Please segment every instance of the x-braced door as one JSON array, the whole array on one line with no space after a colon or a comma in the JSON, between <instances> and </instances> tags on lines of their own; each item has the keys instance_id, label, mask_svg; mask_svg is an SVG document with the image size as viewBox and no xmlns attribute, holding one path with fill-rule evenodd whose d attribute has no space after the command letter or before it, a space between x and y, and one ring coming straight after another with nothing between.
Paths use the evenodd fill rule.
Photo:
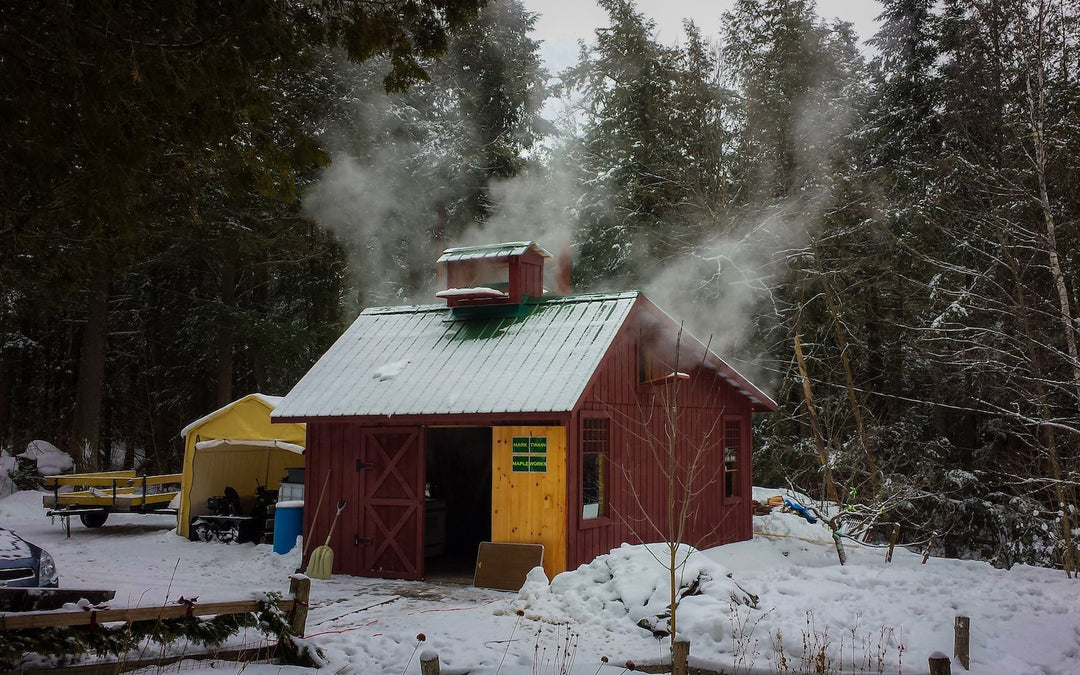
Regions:
<instances>
[{"instance_id":1,"label":"x-braced door","mask_svg":"<svg viewBox=\"0 0 1080 675\"><path fill-rule=\"evenodd\" d=\"M365 429L362 440L362 476L360 492L360 531L355 542L361 547L362 575L416 580L423 577L424 456L421 429L417 427Z\"/></svg>"}]
</instances>

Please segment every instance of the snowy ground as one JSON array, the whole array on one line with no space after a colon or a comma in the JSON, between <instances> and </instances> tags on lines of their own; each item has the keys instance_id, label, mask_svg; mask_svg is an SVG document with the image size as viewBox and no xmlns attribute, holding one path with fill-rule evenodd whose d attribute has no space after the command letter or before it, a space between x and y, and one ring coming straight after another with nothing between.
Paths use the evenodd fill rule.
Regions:
<instances>
[{"instance_id":1,"label":"snowy ground","mask_svg":"<svg viewBox=\"0 0 1080 675\"><path fill-rule=\"evenodd\" d=\"M680 632L691 640L691 657L706 665L774 668L782 645L789 672L804 672L803 657L828 643L830 664L847 672L924 673L930 652L951 653L955 615L971 616L972 674L1080 674L1080 582L1067 580L1062 572L1026 567L1003 571L982 563L931 558L924 566L917 554L899 550L888 566L881 549L849 547L849 565L839 566L825 530L788 513L755 518L755 529L772 534L694 554L686 565L687 578L700 578L701 594L684 599L677 616ZM665 571L640 548L624 548L579 570L559 576L550 587L535 578L518 594L461 586L334 577L331 581L314 581L307 638L325 653L332 673L419 673L419 656L425 649L437 651L444 669L494 673L619 673L628 659L642 664L658 658L665 646L635 622L643 618L654 623L666 596ZM0 524L52 552L58 563L62 587L108 588L118 590L113 606L155 604L198 595L204 602L248 598L270 590L285 593L300 552L279 557L268 546L192 543L172 533L172 518L160 516L112 516L104 528L90 531L74 523L71 538L45 516L38 493L22 492L0 500ZM188 665L183 672L230 672L230 666ZM248 665L246 673L280 672L277 667ZM749 594L757 595L757 608L744 604Z\"/></svg>"}]
</instances>

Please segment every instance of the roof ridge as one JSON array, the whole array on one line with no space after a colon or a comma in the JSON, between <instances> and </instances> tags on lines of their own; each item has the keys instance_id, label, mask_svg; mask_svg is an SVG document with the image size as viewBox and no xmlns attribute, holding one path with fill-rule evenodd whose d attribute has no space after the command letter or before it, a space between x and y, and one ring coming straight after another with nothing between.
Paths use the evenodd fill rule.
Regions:
<instances>
[{"instance_id":1,"label":"roof ridge","mask_svg":"<svg viewBox=\"0 0 1080 675\"><path fill-rule=\"evenodd\" d=\"M553 295L527 299L522 304L567 304L572 303L635 298L644 294L639 290L631 290L627 291L607 292L594 292L564 295ZM407 304L370 307L364 308L360 314L410 314L451 309L444 304Z\"/></svg>"}]
</instances>

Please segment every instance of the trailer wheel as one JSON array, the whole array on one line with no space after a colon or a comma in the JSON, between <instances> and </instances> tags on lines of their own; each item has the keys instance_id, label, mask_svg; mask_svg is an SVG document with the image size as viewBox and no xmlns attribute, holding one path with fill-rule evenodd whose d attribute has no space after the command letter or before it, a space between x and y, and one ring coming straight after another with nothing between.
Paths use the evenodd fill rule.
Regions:
<instances>
[{"instance_id":1,"label":"trailer wheel","mask_svg":"<svg viewBox=\"0 0 1080 675\"><path fill-rule=\"evenodd\" d=\"M100 511L102 512L84 513L79 516L81 523L88 528L98 528L104 525L108 517L108 511Z\"/></svg>"}]
</instances>

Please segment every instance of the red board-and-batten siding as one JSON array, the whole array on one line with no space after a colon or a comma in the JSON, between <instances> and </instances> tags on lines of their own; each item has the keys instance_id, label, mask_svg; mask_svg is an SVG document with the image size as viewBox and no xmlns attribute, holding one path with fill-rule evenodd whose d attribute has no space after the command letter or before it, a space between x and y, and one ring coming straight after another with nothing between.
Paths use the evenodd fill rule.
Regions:
<instances>
[{"instance_id":1,"label":"red board-and-batten siding","mask_svg":"<svg viewBox=\"0 0 1080 675\"><path fill-rule=\"evenodd\" d=\"M665 533L657 532L642 516L638 504L649 511L654 522L666 523L666 478L646 440L632 422L652 413L651 437L663 439L663 412L660 405L647 407L642 404L663 397L666 384L643 384L639 382L640 329L644 318L649 321L662 313L641 297L601 364L571 416L568 471L568 538L567 565L570 570L626 542L665 541ZM678 401L680 409L679 434L689 440L716 446L706 454L700 477L697 503L691 507L683 542L702 548L752 538L751 481L752 429L753 401L711 370L681 366L692 375L680 383ZM610 419L609 518L586 519L582 517L581 490L581 419L592 415ZM723 473L724 421L740 421L739 496L725 503ZM678 330L673 324L665 329Z\"/></svg>"}]
</instances>

